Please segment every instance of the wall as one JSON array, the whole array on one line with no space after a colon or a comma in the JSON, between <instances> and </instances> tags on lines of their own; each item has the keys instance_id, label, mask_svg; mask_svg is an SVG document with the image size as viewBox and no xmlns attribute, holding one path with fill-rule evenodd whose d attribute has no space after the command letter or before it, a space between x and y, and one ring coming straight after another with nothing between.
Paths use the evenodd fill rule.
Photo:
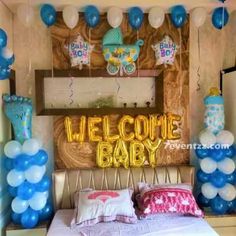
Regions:
<instances>
[{"instance_id":1,"label":"wall","mask_svg":"<svg viewBox=\"0 0 236 236\"><path fill-rule=\"evenodd\" d=\"M3 234L2 229L5 225L9 218L10 212L10 198L7 192L6 181L6 172L3 167L2 162L3 158L3 149L5 142L7 142L10 138L10 125L3 113L2 106L2 100L1 98L3 93L5 93L9 92L9 84L8 80L1 81L0 79L0 230L0 235L2 235ZM13 18L11 13L5 5L0 1L0 28L2 28L7 32L8 38L8 45L11 49L13 46L13 35L12 22Z\"/></svg>"}]
</instances>

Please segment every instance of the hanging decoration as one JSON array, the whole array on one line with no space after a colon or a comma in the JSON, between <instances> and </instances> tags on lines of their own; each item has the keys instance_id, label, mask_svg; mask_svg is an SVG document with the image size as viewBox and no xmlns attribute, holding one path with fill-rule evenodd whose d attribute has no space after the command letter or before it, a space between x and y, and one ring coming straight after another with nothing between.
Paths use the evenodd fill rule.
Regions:
<instances>
[{"instance_id":1,"label":"hanging decoration","mask_svg":"<svg viewBox=\"0 0 236 236\"><path fill-rule=\"evenodd\" d=\"M108 62L107 67L107 72L111 75L116 75L120 70L120 75L122 76L124 71L128 75L135 72L136 68L135 62L138 58L140 52L140 48L144 43L144 41L140 39L136 41L137 42L133 45L127 45L123 44L123 36L120 28L110 29L104 36L103 39L103 55L106 61Z\"/></svg>"},{"instance_id":2,"label":"hanging decoration","mask_svg":"<svg viewBox=\"0 0 236 236\"><path fill-rule=\"evenodd\" d=\"M40 15L42 20L47 27L49 27L55 24L56 20L56 11L54 7L55 6L53 6L49 4L43 4L40 11Z\"/></svg>"},{"instance_id":3,"label":"hanging decoration","mask_svg":"<svg viewBox=\"0 0 236 236\"><path fill-rule=\"evenodd\" d=\"M152 48L155 52L156 61L156 65L160 65L164 64L165 66L168 65L172 65L174 64L175 56L178 50L179 46L176 45L170 37L171 36L166 35L163 39L163 40L159 42L154 45L152 45Z\"/></svg>"},{"instance_id":4,"label":"hanging decoration","mask_svg":"<svg viewBox=\"0 0 236 236\"><path fill-rule=\"evenodd\" d=\"M68 28L72 29L75 28L78 23L79 19L79 14L75 6L69 5L64 8L62 13L63 19Z\"/></svg>"},{"instance_id":5,"label":"hanging decoration","mask_svg":"<svg viewBox=\"0 0 236 236\"><path fill-rule=\"evenodd\" d=\"M192 21L197 28L201 27L205 22L207 17L207 11L206 9L202 7L197 7L199 8L195 8L192 12L191 17Z\"/></svg>"},{"instance_id":6,"label":"hanging decoration","mask_svg":"<svg viewBox=\"0 0 236 236\"><path fill-rule=\"evenodd\" d=\"M22 24L26 27L29 27L33 25L35 17L35 15L33 7L28 4L20 4L17 8L17 17Z\"/></svg>"},{"instance_id":7,"label":"hanging decoration","mask_svg":"<svg viewBox=\"0 0 236 236\"><path fill-rule=\"evenodd\" d=\"M90 65L90 55L94 47L94 46L89 44L88 42L84 41L83 37L79 34L75 37L68 40L72 41L67 45L64 47L68 50L71 63L71 67L74 67L79 65L79 69L81 70L84 64L85 65Z\"/></svg>"},{"instance_id":8,"label":"hanging decoration","mask_svg":"<svg viewBox=\"0 0 236 236\"><path fill-rule=\"evenodd\" d=\"M223 7L220 7L215 9L212 15L212 23L215 28L221 30L228 22L229 18L229 14L227 8Z\"/></svg>"},{"instance_id":9,"label":"hanging decoration","mask_svg":"<svg viewBox=\"0 0 236 236\"><path fill-rule=\"evenodd\" d=\"M141 8L137 7L133 7L129 9L128 14L128 20L131 27L136 30L139 30L143 22L144 16L144 14Z\"/></svg>"},{"instance_id":10,"label":"hanging decoration","mask_svg":"<svg viewBox=\"0 0 236 236\"><path fill-rule=\"evenodd\" d=\"M165 13L163 9L159 7L153 7L149 12L148 17L149 23L152 27L156 29L160 27L163 23L165 19Z\"/></svg>"},{"instance_id":11,"label":"hanging decoration","mask_svg":"<svg viewBox=\"0 0 236 236\"><path fill-rule=\"evenodd\" d=\"M109 9L107 13L107 20L110 26L114 28L116 28L120 26L122 22L123 18L123 13L121 9L117 7L113 7L109 8Z\"/></svg>"},{"instance_id":12,"label":"hanging decoration","mask_svg":"<svg viewBox=\"0 0 236 236\"><path fill-rule=\"evenodd\" d=\"M92 5L90 5L85 7L85 13L84 11L85 20L88 26L92 28L96 27L100 22L100 16L99 11L96 6Z\"/></svg>"},{"instance_id":13,"label":"hanging decoration","mask_svg":"<svg viewBox=\"0 0 236 236\"><path fill-rule=\"evenodd\" d=\"M184 25L187 18L187 14L186 10L183 5L176 5L171 8L171 20L173 24L176 28L179 28L183 26Z\"/></svg>"}]
</instances>

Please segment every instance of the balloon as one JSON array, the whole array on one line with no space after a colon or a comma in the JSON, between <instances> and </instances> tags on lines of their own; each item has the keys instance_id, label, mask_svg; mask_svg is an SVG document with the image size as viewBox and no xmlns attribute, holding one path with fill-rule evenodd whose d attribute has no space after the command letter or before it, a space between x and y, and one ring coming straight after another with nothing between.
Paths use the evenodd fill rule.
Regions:
<instances>
[{"instance_id":1,"label":"balloon","mask_svg":"<svg viewBox=\"0 0 236 236\"><path fill-rule=\"evenodd\" d=\"M236 210L236 200L231 201L227 202L228 206L228 213L234 213Z\"/></svg>"},{"instance_id":2,"label":"balloon","mask_svg":"<svg viewBox=\"0 0 236 236\"><path fill-rule=\"evenodd\" d=\"M235 168L235 164L233 160L229 158L225 158L225 159L219 162L218 162L217 166L218 164L218 169L224 173L225 174L230 174L234 172Z\"/></svg>"},{"instance_id":3,"label":"balloon","mask_svg":"<svg viewBox=\"0 0 236 236\"><path fill-rule=\"evenodd\" d=\"M118 125L118 129L122 140L129 142L133 140L135 136L136 135L132 132L129 132L129 134L126 130L126 126L127 122L129 124L134 124L134 118L128 115L124 115L120 120Z\"/></svg>"},{"instance_id":4,"label":"balloon","mask_svg":"<svg viewBox=\"0 0 236 236\"><path fill-rule=\"evenodd\" d=\"M110 132L110 123L109 116L104 116L103 119L103 130L104 140L107 142L112 142L116 141L121 137L117 134L118 135L111 135Z\"/></svg>"},{"instance_id":5,"label":"balloon","mask_svg":"<svg viewBox=\"0 0 236 236\"><path fill-rule=\"evenodd\" d=\"M25 177L28 182L33 183L37 183L41 181L44 174L45 174L46 168L45 166L38 166L34 165L29 168L29 169L25 171Z\"/></svg>"},{"instance_id":6,"label":"balloon","mask_svg":"<svg viewBox=\"0 0 236 236\"><path fill-rule=\"evenodd\" d=\"M49 220L53 213L53 210L51 204L47 203L44 208L39 211L38 214L39 212L39 217L40 221L42 221Z\"/></svg>"},{"instance_id":7,"label":"balloon","mask_svg":"<svg viewBox=\"0 0 236 236\"><path fill-rule=\"evenodd\" d=\"M33 228L38 224L39 216L38 212L35 211L29 208L27 211L22 214L21 219L21 223L24 228L29 229Z\"/></svg>"},{"instance_id":8,"label":"balloon","mask_svg":"<svg viewBox=\"0 0 236 236\"><path fill-rule=\"evenodd\" d=\"M209 150L208 149L201 146L202 147L197 148L195 151L196 154L198 158L202 159L206 157L208 157L209 153Z\"/></svg>"},{"instance_id":9,"label":"balloon","mask_svg":"<svg viewBox=\"0 0 236 236\"><path fill-rule=\"evenodd\" d=\"M21 144L17 141L13 140L14 141L9 141L4 147L4 152L6 156L10 158L14 158L22 152L22 148Z\"/></svg>"},{"instance_id":10,"label":"balloon","mask_svg":"<svg viewBox=\"0 0 236 236\"><path fill-rule=\"evenodd\" d=\"M16 213L19 214L23 213L27 209L29 205L28 201L23 200L18 197L15 197L12 202L11 205L12 210Z\"/></svg>"},{"instance_id":11,"label":"balloon","mask_svg":"<svg viewBox=\"0 0 236 236\"><path fill-rule=\"evenodd\" d=\"M227 179L225 174L217 170L215 172L210 175L210 180L211 184L217 188L222 188L226 183L226 181Z\"/></svg>"},{"instance_id":12,"label":"balloon","mask_svg":"<svg viewBox=\"0 0 236 236\"><path fill-rule=\"evenodd\" d=\"M229 18L229 14L227 8L223 7L220 7L215 9L212 15L212 23L214 27L218 29L222 29L228 22Z\"/></svg>"},{"instance_id":13,"label":"balloon","mask_svg":"<svg viewBox=\"0 0 236 236\"><path fill-rule=\"evenodd\" d=\"M146 139L149 135L149 121L147 117L143 115L138 115L135 119L134 129L135 131L135 136L137 140L142 141Z\"/></svg>"},{"instance_id":14,"label":"balloon","mask_svg":"<svg viewBox=\"0 0 236 236\"><path fill-rule=\"evenodd\" d=\"M34 165L42 166L46 164L48 160L48 156L46 151L41 149L42 150L40 150L32 157L32 161Z\"/></svg>"},{"instance_id":15,"label":"balloon","mask_svg":"<svg viewBox=\"0 0 236 236\"><path fill-rule=\"evenodd\" d=\"M98 167L103 168L111 167L112 165L112 161L113 159L112 154L113 148L111 144L107 142L99 142L97 146L96 155L96 165L97 163Z\"/></svg>"},{"instance_id":16,"label":"balloon","mask_svg":"<svg viewBox=\"0 0 236 236\"><path fill-rule=\"evenodd\" d=\"M167 116L167 136L168 140L177 140L181 138L181 134L178 132L176 132L178 128L178 126L174 123L182 121L181 120L181 116L174 114L168 113Z\"/></svg>"},{"instance_id":17,"label":"balloon","mask_svg":"<svg viewBox=\"0 0 236 236\"><path fill-rule=\"evenodd\" d=\"M145 159L144 147L143 143L139 141L135 140L132 140L130 144L130 166L133 167L139 167L143 166L144 163L146 158Z\"/></svg>"},{"instance_id":18,"label":"balloon","mask_svg":"<svg viewBox=\"0 0 236 236\"><path fill-rule=\"evenodd\" d=\"M23 183L25 179L24 174L25 173L17 171L14 169L10 171L7 176L7 182L10 186L15 187L17 187Z\"/></svg>"},{"instance_id":19,"label":"balloon","mask_svg":"<svg viewBox=\"0 0 236 236\"><path fill-rule=\"evenodd\" d=\"M208 130L203 130L199 135L199 139L201 144L205 147L209 147L213 146L216 142L216 138L215 135Z\"/></svg>"},{"instance_id":20,"label":"balloon","mask_svg":"<svg viewBox=\"0 0 236 236\"><path fill-rule=\"evenodd\" d=\"M225 157L225 153L224 149L213 147L211 147L213 148L209 150L209 156L214 160L218 162L223 160Z\"/></svg>"},{"instance_id":21,"label":"balloon","mask_svg":"<svg viewBox=\"0 0 236 236\"><path fill-rule=\"evenodd\" d=\"M165 19L165 13L163 9L159 7L153 7L149 12L148 17L149 23L152 27L156 29L160 27L163 23Z\"/></svg>"},{"instance_id":22,"label":"balloon","mask_svg":"<svg viewBox=\"0 0 236 236\"><path fill-rule=\"evenodd\" d=\"M75 28L79 20L79 14L75 6L69 5L71 6L66 6L63 10L63 19L68 28L72 29Z\"/></svg>"},{"instance_id":23,"label":"balloon","mask_svg":"<svg viewBox=\"0 0 236 236\"><path fill-rule=\"evenodd\" d=\"M96 142L102 141L102 137L98 135L96 135L96 133L99 129L96 125L102 122L102 118L100 117L89 117L88 120L88 133L89 141Z\"/></svg>"},{"instance_id":24,"label":"balloon","mask_svg":"<svg viewBox=\"0 0 236 236\"><path fill-rule=\"evenodd\" d=\"M228 183L235 185L236 183L236 172L235 170L232 174L226 175L226 179Z\"/></svg>"},{"instance_id":25,"label":"balloon","mask_svg":"<svg viewBox=\"0 0 236 236\"><path fill-rule=\"evenodd\" d=\"M85 8L84 17L85 15L85 20L89 27L93 28L97 26L100 22L100 16L99 11L96 6L92 5L90 5Z\"/></svg>"},{"instance_id":26,"label":"balloon","mask_svg":"<svg viewBox=\"0 0 236 236\"><path fill-rule=\"evenodd\" d=\"M33 155L37 154L40 148L40 142L36 139L32 138L27 140L23 143L22 150L23 152L28 155Z\"/></svg>"},{"instance_id":27,"label":"balloon","mask_svg":"<svg viewBox=\"0 0 236 236\"><path fill-rule=\"evenodd\" d=\"M210 158L204 158L202 161L201 159L200 166L203 172L207 173L208 174L213 173L217 168L217 163L213 160Z\"/></svg>"},{"instance_id":28,"label":"balloon","mask_svg":"<svg viewBox=\"0 0 236 236\"><path fill-rule=\"evenodd\" d=\"M138 30L141 26L143 22L144 17L142 9L138 7L133 7L129 9L128 14L128 19L129 23L133 29Z\"/></svg>"},{"instance_id":29,"label":"balloon","mask_svg":"<svg viewBox=\"0 0 236 236\"><path fill-rule=\"evenodd\" d=\"M36 190L39 192L44 192L49 190L51 186L51 181L49 177L45 176L44 176L40 182L36 184Z\"/></svg>"},{"instance_id":30,"label":"balloon","mask_svg":"<svg viewBox=\"0 0 236 236\"><path fill-rule=\"evenodd\" d=\"M236 195L236 191L235 187L231 184L227 183L224 187L219 189L218 194L219 192L220 197L226 201L231 201L235 199Z\"/></svg>"},{"instance_id":31,"label":"balloon","mask_svg":"<svg viewBox=\"0 0 236 236\"><path fill-rule=\"evenodd\" d=\"M107 13L107 20L110 26L114 28L115 28L119 27L122 22L123 16L122 10L120 8L116 7L113 7L109 8L109 9Z\"/></svg>"},{"instance_id":32,"label":"balloon","mask_svg":"<svg viewBox=\"0 0 236 236\"><path fill-rule=\"evenodd\" d=\"M9 78L10 77L11 69L7 66L8 67L4 67L0 65L0 80L4 80Z\"/></svg>"},{"instance_id":33,"label":"balloon","mask_svg":"<svg viewBox=\"0 0 236 236\"><path fill-rule=\"evenodd\" d=\"M215 197L215 198L210 201L210 206L213 212L217 214L224 214L226 213L228 209L228 205L227 202L222 199L218 196Z\"/></svg>"},{"instance_id":34,"label":"balloon","mask_svg":"<svg viewBox=\"0 0 236 236\"><path fill-rule=\"evenodd\" d=\"M8 171L12 170L14 168L13 164L13 160L10 158L5 157L4 160L4 168Z\"/></svg>"},{"instance_id":35,"label":"balloon","mask_svg":"<svg viewBox=\"0 0 236 236\"><path fill-rule=\"evenodd\" d=\"M0 27L0 48L2 48L6 47L7 43L7 36L6 32L2 29Z\"/></svg>"},{"instance_id":36,"label":"balloon","mask_svg":"<svg viewBox=\"0 0 236 236\"><path fill-rule=\"evenodd\" d=\"M11 219L14 224L21 224L21 214L18 214L14 212L12 212L11 215Z\"/></svg>"},{"instance_id":37,"label":"balloon","mask_svg":"<svg viewBox=\"0 0 236 236\"><path fill-rule=\"evenodd\" d=\"M199 8L195 8L192 13L191 16L192 21L197 28L198 28L204 24L206 20L207 16L207 11L206 9L202 7L197 7Z\"/></svg>"},{"instance_id":38,"label":"balloon","mask_svg":"<svg viewBox=\"0 0 236 236\"><path fill-rule=\"evenodd\" d=\"M172 7L171 12L171 20L173 24L176 28L179 28L183 26L187 18L187 14L185 9L184 6L180 5L175 5L177 6Z\"/></svg>"},{"instance_id":39,"label":"balloon","mask_svg":"<svg viewBox=\"0 0 236 236\"><path fill-rule=\"evenodd\" d=\"M122 166L127 169L129 166L129 156L125 142L121 139L119 139L116 144L115 149L114 147L113 159L114 167L116 168L120 168L118 167Z\"/></svg>"},{"instance_id":40,"label":"balloon","mask_svg":"<svg viewBox=\"0 0 236 236\"><path fill-rule=\"evenodd\" d=\"M198 181L199 181L203 183L209 182L210 178L210 174L207 174L203 172L203 171L199 169L197 172L196 176L197 176Z\"/></svg>"},{"instance_id":41,"label":"balloon","mask_svg":"<svg viewBox=\"0 0 236 236\"><path fill-rule=\"evenodd\" d=\"M210 201L210 200L204 197L202 193L200 193L197 198L197 201L200 206L205 207L209 207Z\"/></svg>"},{"instance_id":42,"label":"balloon","mask_svg":"<svg viewBox=\"0 0 236 236\"><path fill-rule=\"evenodd\" d=\"M226 130L223 130L219 132L216 137L216 142L223 145L227 145L229 146L233 145L234 141L234 136L231 132Z\"/></svg>"},{"instance_id":43,"label":"balloon","mask_svg":"<svg viewBox=\"0 0 236 236\"><path fill-rule=\"evenodd\" d=\"M218 190L218 189L214 187L211 183L204 183L201 187L201 191L205 198L206 197L208 199L212 199L216 197Z\"/></svg>"},{"instance_id":44,"label":"balloon","mask_svg":"<svg viewBox=\"0 0 236 236\"><path fill-rule=\"evenodd\" d=\"M44 4L41 8L40 13L41 18L44 23L47 27L49 27L55 24L56 20L56 11L54 7L52 5L48 4Z\"/></svg>"},{"instance_id":45,"label":"balloon","mask_svg":"<svg viewBox=\"0 0 236 236\"><path fill-rule=\"evenodd\" d=\"M17 9L17 14L16 12L18 20L25 26L28 27L32 26L32 23L33 25L35 14L34 16L34 11L33 7L28 4L20 4Z\"/></svg>"},{"instance_id":46,"label":"balloon","mask_svg":"<svg viewBox=\"0 0 236 236\"><path fill-rule=\"evenodd\" d=\"M233 158L236 154L236 150L234 145L230 146L230 147L225 149L224 152L225 150L225 156L231 158Z\"/></svg>"},{"instance_id":47,"label":"balloon","mask_svg":"<svg viewBox=\"0 0 236 236\"><path fill-rule=\"evenodd\" d=\"M11 197L16 197L17 195L17 187L13 187L9 185L8 187L8 191Z\"/></svg>"},{"instance_id":48,"label":"balloon","mask_svg":"<svg viewBox=\"0 0 236 236\"><path fill-rule=\"evenodd\" d=\"M29 199L29 202L28 200L30 206L32 209L37 211L43 209L45 207L47 200L46 196L43 193L39 192L35 192L35 193L31 199Z\"/></svg>"},{"instance_id":49,"label":"balloon","mask_svg":"<svg viewBox=\"0 0 236 236\"><path fill-rule=\"evenodd\" d=\"M19 197L24 200L29 200L34 195L35 191L35 185L32 184L26 181L20 185L17 190L17 193L18 197Z\"/></svg>"},{"instance_id":50,"label":"balloon","mask_svg":"<svg viewBox=\"0 0 236 236\"><path fill-rule=\"evenodd\" d=\"M15 60L15 58L12 50L8 48L4 47L6 48L3 48L1 52L1 56L5 59L8 66L13 64Z\"/></svg>"},{"instance_id":51,"label":"balloon","mask_svg":"<svg viewBox=\"0 0 236 236\"><path fill-rule=\"evenodd\" d=\"M19 155L14 159L14 168L18 171L24 171L28 169L31 165L32 161L31 157L23 153Z\"/></svg>"}]
</instances>

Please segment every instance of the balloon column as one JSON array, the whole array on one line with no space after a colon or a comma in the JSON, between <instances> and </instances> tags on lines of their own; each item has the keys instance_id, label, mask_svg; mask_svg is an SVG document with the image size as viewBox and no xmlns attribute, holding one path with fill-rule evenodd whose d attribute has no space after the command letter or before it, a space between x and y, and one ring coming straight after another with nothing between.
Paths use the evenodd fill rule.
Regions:
<instances>
[{"instance_id":1,"label":"balloon column","mask_svg":"<svg viewBox=\"0 0 236 236\"><path fill-rule=\"evenodd\" d=\"M222 214L234 212L236 211L236 191L235 187L236 181L236 174L234 158L236 154L236 150L234 144L234 137L232 133L224 129L224 110L223 99L220 95L219 91L215 88L212 88L209 95L205 98L204 102L206 106L205 119L205 129L200 133L199 138L201 145L196 151L196 154L200 162L200 168L197 173L197 180L202 183L201 188L201 192L198 196L198 202L203 207L210 207L215 214Z\"/></svg>"},{"instance_id":2,"label":"balloon column","mask_svg":"<svg viewBox=\"0 0 236 236\"><path fill-rule=\"evenodd\" d=\"M52 215L52 206L48 201L50 186L51 188L51 179L45 175L48 156L46 152L41 148L42 144L36 139L31 138L31 119L32 105L30 99L12 95L14 96L4 95L3 99L4 103L4 109L7 115L14 127L15 135L18 139L10 141L5 145L4 150L5 157L4 162L4 166L9 172L7 176L7 182L9 185L8 189L10 194L14 198L11 205L12 211L12 221L16 224L20 224L25 228L33 228L41 221L46 220Z\"/></svg>"}]
</instances>

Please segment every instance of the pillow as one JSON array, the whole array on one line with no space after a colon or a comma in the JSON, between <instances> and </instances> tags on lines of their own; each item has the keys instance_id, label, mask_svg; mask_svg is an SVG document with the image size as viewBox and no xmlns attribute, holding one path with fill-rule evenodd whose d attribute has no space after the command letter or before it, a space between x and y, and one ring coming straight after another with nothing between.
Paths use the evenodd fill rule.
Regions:
<instances>
[{"instance_id":1,"label":"pillow","mask_svg":"<svg viewBox=\"0 0 236 236\"><path fill-rule=\"evenodd\" d=\"M185 184L177 184L171 185L173 184L157 185L150 185L142 183L137 186L142 191L136 196L137 204L138 202L138 207L137 211L136 211L140 218L144 218L150 215L158 213L174 213L191 215L199 217L203 217L204 215L200 208L198 206L192 193L192 189L191 185Z\"/></svg>"},{"instance_id":2,"label":"pillow","mask_svg":"<svg viewBox=\"0 0 236 236\"><path fill-rule=\"evenodd\" d=\"M131 198L133 191L129 189L117 190L97 190L88 189L77 192L75 196L75 207L76 205L74 216L71 223L72 227L76 225L80 227L86 226L90 226L100 222L104 222L117 221L125 223L136 223L137 219Z\"/></svg>"}]
</instances>

